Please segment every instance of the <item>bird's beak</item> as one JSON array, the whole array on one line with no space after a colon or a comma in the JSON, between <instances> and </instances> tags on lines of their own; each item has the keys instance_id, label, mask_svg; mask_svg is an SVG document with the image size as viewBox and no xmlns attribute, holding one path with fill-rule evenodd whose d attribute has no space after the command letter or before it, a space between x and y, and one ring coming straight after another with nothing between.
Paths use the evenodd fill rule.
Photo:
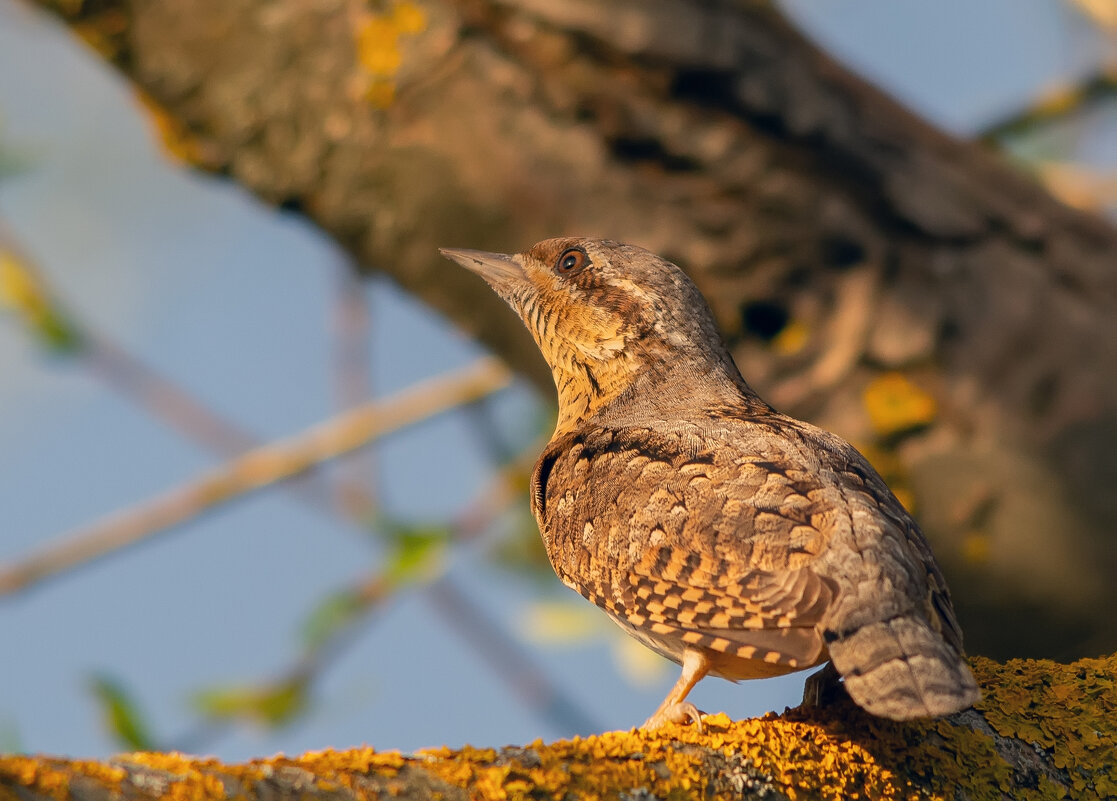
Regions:
<instances>
[{"instance_id":1,"label":"bird's beak","mask_svg":"<svg viewBox=\"0 0 1117 801\"><path fill-rule=\"evenodd\" d=\"M499 293L516 285L522 285L526 280L525 274L519 263L510 255L465 249L440 248L441 254L482 277Z\"/></svg>"}]
</instances>

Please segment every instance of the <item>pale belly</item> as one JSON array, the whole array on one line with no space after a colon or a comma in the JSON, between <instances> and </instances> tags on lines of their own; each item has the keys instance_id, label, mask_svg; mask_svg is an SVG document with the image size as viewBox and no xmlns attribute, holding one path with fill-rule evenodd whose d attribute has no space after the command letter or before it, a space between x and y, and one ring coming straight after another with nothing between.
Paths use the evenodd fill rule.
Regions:
<instances>
[{"instance_id":1,"label":"pale belly","mask_svg":"<svg viewBox=\"0 0 1117 801\"><path fill-rule=\"evenodd\" d=\"M708 649L701 649L711 661L708 674L736 682L751 679L767 678L805 670L826 662L830 657L824 648L818 658L809 664L794 666L769 662L762 659L749 659ZM659 636L651 632L637 628L626 621L606 612L613 621L636 640L658 654L678 664L682 664L684 651L688 648L695 648L676 638Z\"/></svg>"}]
</instances>

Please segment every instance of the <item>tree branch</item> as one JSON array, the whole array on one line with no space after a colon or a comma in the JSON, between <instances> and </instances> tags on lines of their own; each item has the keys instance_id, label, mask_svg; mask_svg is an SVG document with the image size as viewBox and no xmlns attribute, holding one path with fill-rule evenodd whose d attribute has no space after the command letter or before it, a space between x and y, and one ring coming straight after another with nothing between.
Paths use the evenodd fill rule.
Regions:
<instances>
[{"instance_id":1,"label":"tree branch","mask_svg":"<svg viewBox=\"0 0 1117 801\"><path fill-rule=\"evenodd\" d=\"M1041 799L1069 797L1086 801L1117 796L1117 691L1117 656L1062 665L1043 661L973 662L986 696L976 708L943 720L894 723L866 715L844 698L824 709L797 710L733 723L723 714L706 717L703 735L688 727L669 727L658 732L618 731L581 739L502 748L433 749L408 756L365 748L342 752L326 751L232 765L178 754L134 753L99 762L28 756L0 757L0 794L26 801L186 798L300 799L439 798L478 800L581 797L619 798L832 799Z\"/></svg>"},{"instance_id":2,"label":"tree branch","mask_svg":"<svg viewBox=\"0 0 1117 801\"><path fill-rule=\"evenodd\" d=\"M507 385L511 375L499 362L486 357L467 368L426 380L388 399L366 403L285 440L261 446L204 473L193 480L71 534L14 565L0 566L0 595L16 592L47 578L153 536L228 501L298 475L326 461L359 448L390 431L479 398Z\"/></svg>"}]
</instances>

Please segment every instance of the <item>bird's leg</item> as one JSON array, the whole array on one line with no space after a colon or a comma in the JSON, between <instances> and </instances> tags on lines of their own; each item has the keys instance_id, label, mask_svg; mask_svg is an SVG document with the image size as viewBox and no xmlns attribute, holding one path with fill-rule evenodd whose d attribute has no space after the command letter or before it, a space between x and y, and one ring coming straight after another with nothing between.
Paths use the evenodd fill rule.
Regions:
<instances>
[{"instance_id":1,"label":"bird's leg","mask_svg":"<svg viewBox=\"0 0 1117 801\"><path fill-rule=\"evenodd\" d=\"M806 707L822 707L834 700L834 695L840 687L840 675L834 666L832 661L828 661L824 667L808 676L805 682L802 705Z\"/></svg>"},{"instance_id":2,"label":"bird's leg","mask_svg":"<svg viewBox=\"0 0 1117 801\"><path fill-rule=\"evenodd\" d=\"M683 655L681 676L656 711L643 725L643 729L655 729L669 722L681 724L691 719L700 734L703 729L700 712L692 703L686 702L685 698L698 681L705 676L709 668L709 660L703 651L687 649Z\"/></svg>"}]
</instances>

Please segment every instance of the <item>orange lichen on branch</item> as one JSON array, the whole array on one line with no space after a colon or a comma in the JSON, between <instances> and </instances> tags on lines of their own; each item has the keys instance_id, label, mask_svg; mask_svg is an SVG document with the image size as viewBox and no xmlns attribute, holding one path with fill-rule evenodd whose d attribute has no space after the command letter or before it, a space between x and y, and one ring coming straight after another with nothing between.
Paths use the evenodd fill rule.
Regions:
<instances>
[{"instance_id":1,"label":"orange lichen on branch","mask_svg":"<svg viewBox=\"0 0 1117 801\"><path fill-rule=\"evenodd\" d=\"M225 782L217 775L218 771L234 770L211 758L199 758L177 753L134 752L117 757L115 762L125 768L142 767L158 772L158 797L170 801L195 801L199 799L223 799L227 795ZM131 783L149 786L155 783L148 778L137 780L136 776L147 775L130 772Z\"/></svg>"},{"instance_id":2,"label":"orange lichen on branch","mask_svg":"<svg viewBox=\"0 0 1117 801\"><path fill-rule=\"evenodd\" d=\"M670 726L654 732L631 730L547 744L537 741L522 749L465 749L455 752L444 749L421 753L428 760L424 768L454 786L468 787L473 798L495 801L532 796L598 798L645 794L659 798L739 798L745 789L782 793L791 798L845 799L850 798L907 799L931 797L879 762L863 745L833 735L817 724L785 720L774 716L733 723L724 713L704 718L705 730L701 735L691 726Z\"/></svg>"},{"instance_id":3,"label":"orange lichen on branch","mask_svg":"<svg viewBox=\"0 0 1117 801\"><path fill-rule=\"evenodd\" d=\"M111 62L117 60L121 55L125 45L131 22L130 17L120 9L108 9L102 12L88 15L73 23L72 28L74 33L104 59Z\"/></svg>"},{"instance_id":4,"label":"orange lichen on branch","mask_svg":"<svg viewBox=\"0 0 1117 801\"><path fill-rule=\"evenodd\" d=\"M317 774L352 772L367 773L371 771L398 771L406 762L405 758L397 751L379 752L369 746L345 751L329 749L304 754L296 760L300 766Z\"/></svg>"},{"instance_id":5,"label":"orange lichen on branch","mask_svg":"<svg viewBox=\"0 0 1117 801\"><path fill-rule=\"evenodd\" d=\"M421 7L409 0L393 0L384 11L369 11L356 29L358 60L368 77L366 97L371 104L379 108L387 108L395 98L396 77L403 61L401 39L421 32L427 28L427 16Z\"/></svg>"},{"instance_id":6,"label":"orange lichen on branch","mask_svg":"<svg viewBox=\"0 0 1117 801\"><path fill-rule=\"evenodd\" d=\"M71 797L71 788L76 779L87 778L110 790L118 788L126 776L125 771L115 766L93 761L56 759L26 756L13 756L0 759L0 798L15 787L33 788L39 796L64 801Z\"/></svg>"},{"instance_id":7,"label":"orange lichen on branch","mask_svg":"<svg viewBox=\"0 0 1117 801\"><path fill-rule=\"evenodd\" d=\"M988 723L1000 736L1021 741L1051 753L1054 766L1066 772L1077 798L1117 798L1117 658L1116 654L1096 659L1083 659L1068 665L1042 660L1012 660L1002 664L983 659L975 660L975 666L980 673L985 695L981 708Z\"/></svg>"},{"instance_id":8,"label":"orange lichen on branch","mask_svg":"<svg viewBox=\"0 0 1117 801\"><path fill-rule=\"evenodd\" d=\"M98 2L88 2L84 0L41 0L40 4L66 20L75 35L105 60L119 64L127 60L129 53L129 40L132 33L132 13L125 3L102 0Z\"/></svg>"},{"instance_id":9,"label":"orange lichen on branch","mask_svg":"<svg viewBox=\"0 0 1117 801\"><path fill-rule=\"evenodd\" d=\"M702 734L690 726L669 726L654 732L618 731L546 744L539 740L523 747L435 749L411 755L360 748L347 751L324 751L231 765L174 754L128 753L107 764L26 757L0 758L0 798L53 799L68 797L205 799L214 798L380 798L400 795L498 801L513 799L576 797L586 800L625 797L732 799L742 798L926 800L964 798L974 801L1010 798L1031 801L1065 798L1091 800L1117 797L1117 656L1062 665L1040 661L1015 661L1002 665L979 658L972 663L986 695L975 709L947 719L898 723L872 717L844 699L822 709L808 708L733 723L725 714L705 716ZM72 791L87 781L96 781L101 792L84 795Z\"/></svg>"},{"instance_id":10,"label":"orange lichen on branch","mask_svg":"<svg viewBox=\"0 0 1117 801\"><path fill-rule=\"evenodd\" d=\"M299 789L302 796L313 797L314 793L332 794L342 787L355 797L372 799L378 796L375 785L363 786L360 780L369 776L391 778L405 765L405 758L397 752L382 752L367 747L350 750L312 752L294 759L281 756L230 766L211 758L200 758L177 753L138 752L121 755L106 763L19 756L0 758L0 799L17 787L25 790L24 795L61 800L75 797L76 782L93 779L107 797L156 797L173 801L195 801L199 799L252 798L267 794L264 789L286 786Z\"/></svg>"},{"instance_id":11,"label":"orange lichen on branch","mask_svg":"<svg viewBox=\"0 0 1117 801\"><path fill-rule=\"evenodd\" d=\"M881 435L888 436L929 424L936 418L937 406L934 398L905 375L898 372L888 372L877 377L866 386L863 393L863 402L874 429Z\"/></svg>"},{"instance_id":12,"label":"orange lichen on branch","mask_svg":"<svg viewBox=\"0 0 1117 801\"><path fill-rule=\"evenodd\" d=\"M191 134L183 122L176 117L147 93L137 89L135 96L143 108L154 135L164 154L173 160L194 166L204 166L204 150L198 138Z\"/></svg>"}]
</instances>

